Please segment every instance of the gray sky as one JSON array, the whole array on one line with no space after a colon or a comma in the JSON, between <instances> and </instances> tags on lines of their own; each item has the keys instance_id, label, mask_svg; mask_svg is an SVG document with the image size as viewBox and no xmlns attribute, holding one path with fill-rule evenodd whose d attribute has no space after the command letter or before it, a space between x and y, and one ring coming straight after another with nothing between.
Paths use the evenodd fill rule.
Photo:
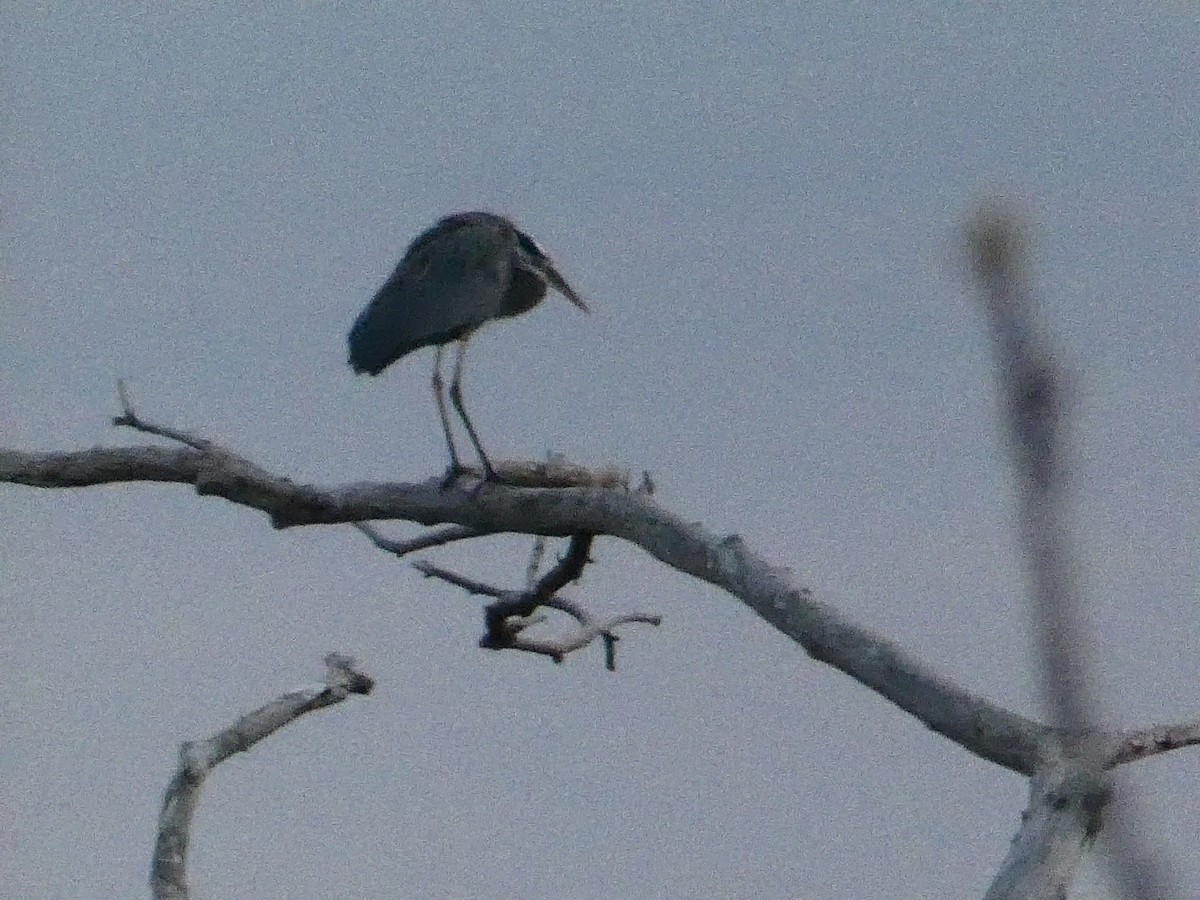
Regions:
<instances>
[{"instance_id":1,"label":"gray sky","mask_svg":"<svg viewBox=\"0 0 1200 900\"><path fill-rule=\"evenodd\" d=\"M0 445L49 450L138 441L109 427L116 375L128 378L142 414L203 433L279 472L314 482L426 479L445 465L422 352L377 379L355 378L345 364L345 331L411 238L444 212L483 207L510 214L548 250L597 312L587 318L559 298L476 339L465 389L474 417L495 457L536 457L553 448L581 461L652 470L663 503L788 565L826 601L897 640L970 688L1031 715L1041 713L984 319L967 292L955 229L978 198L996 190L1023 203L1034 229L1033 263L1049 324L1075 377L1074 490L1096 673L1115 723L1134 725L1196 717L1199 362L1200 23L1193 3L1075 5L910 4L903 18L864 3L799 4L512 4L279 5L251 11L14 6L2 30L4 154L0 191ZM100 898L143 895L156 813L179 744L316 675L326 649L350 650L381 683L377 695L307 719L214 774L195 823L192 879L202 897L977 897L1004 856L1027 796L1024 781L972 757L801 651L730 598L605 540L575 597L598 609L661 612L663 628L628 632L613 676L596 648L564 664L478 650L480 602L421 577L344 527L274 532L263 517L172 485L49 492L1 486L0 897ZM1130 767L1155 842L1189 886L1200 885L1200 794L1193 751ZM520 583L530 541L502 538L430 553L439 563L510 586Z\"/></svg>"}]
</instances>

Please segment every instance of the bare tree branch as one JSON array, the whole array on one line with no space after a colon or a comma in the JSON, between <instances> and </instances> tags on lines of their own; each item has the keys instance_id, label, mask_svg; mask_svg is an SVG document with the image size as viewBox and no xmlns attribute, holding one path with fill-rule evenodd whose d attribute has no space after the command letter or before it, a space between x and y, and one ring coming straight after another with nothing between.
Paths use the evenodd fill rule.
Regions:
<instances>
[{"instance_id":1,"label":"bare tree branch","mask_svg":"<svg viewBox=\"0 0 1200 900\"><path fill-rule=\"evenodd\" d=\"M1023 269L1023 236L1013 214L999 206L983 208L970 227L971 248L991 327L1007 417L1006 421L1020 492L1020 531L1032 588L1031 597L1038 634L1044 687L1056 725L1080 739L1089 735L1096 717L1087 662L1087 642L1080 624L1082 603L1076 583L1066 515L1066 464L1061 453L1065 428L1065 378L1044 338L1038 333L1035 317L1035 300L1030 296ZM1087 747L1066 748L1074 755L1087 754Z\"/></svg>"},{"instance_id":2,"label":"bare tree branch","mask_svg":"<svg viewBox=\"0 0 1200 900\"><path fill-rule=\"evenodd\" d=\"M622 489L584 488L523 488L487 482L478 491L442 487L440 476L421 483L358 483L322 488L272 475L227 450L202 452L192 448L126 447L43 454L0 449L0 481L46 488L73 487L141 481L187 483L200 493L266 512L276 527L397 519L427 525L456 524L483 532L505 532L567 537L579 534L606 535L634 543L664 564L721 588L739 598L766 621L803 646L814 659L836 667L924 722L928 727L983 758L1028 776L1035 771L1048 727L1010 711L939 676L889 640L853 623L815 598L810 589L796 584L789 570L766 563L738 535L719 536L664 509L652 496Z\"/></svg>"},{"instance_id":3,"label":"bare tree branch","mask_svg":"<svg viewBox=\"0 0 1200 900\"><path fill-rule=\"evenodd\" d=\"M1200 746L1200 719L1182 723L1152 726L1121 732L1111 735L1105 758L1106 766L1111 767L1148 758L1162 753L1193 746Z\"/></svg>"},{"instance_id":4,"label":"bare tree branch","mask_svg":"<svg viewBox=\"0 0 1200 900\"><path fill-rule=\"evenodd\" d=\"M590 535L577 535L572 537L567 553L552 569L523 591L505 590L464 576L424 561L413 564L415 568L428 577L434 577L465 590L469 594L494 597L496 601L485 608L486 632L479 642L480 647L494 650L513 649L550 657L556 662L562 662L566 655L587 646L598 638L604 640L606 669L615 671L616 628L624 624L637 623L661 625L661 616L642 613L629 613L597 621L581 604L554 595L579 576L588 560L592 539ZM529 634L531 626L542 622L545 618L534 614L539 607L556 609L575 619L577 626L570 635L557 637Z\"/></svg>"},{"instance_id":5,"label":"bare tree branch","mask_svg":"<svg viewBox=\"0 0 1200 900\"><path fill-rule=\"evenodd\" d=\"M364 522L356 522L352 525L367 537L379 548L400 557L416 551L483 536L489 534L465 526L453 525L431 530L422 535L404 540L387 539L374 525Z\"/></svg>"},{"instance_id":6,"label":"bare tree branch","mask_svg":"<svg viewBox=\"0 0 1200 900\"><path fill-rule=\"evenodd\" d=\"M373 679L356 669L352 657L330 652L324 659L327 668L325 682L292 691L243 716L227 728L206 740L183 743L179 753L179 766L167 789L160 814L150 878L153 897L157 900L188 900L187 863L191 823L203 783L211 770L234 754L245 751L303 715L341 702L353 694L368 695L374 687Z\"/></svg>"},{"instance_id":7,"label":"bare tree branch","mask_svg":"<svg viewBox=\"0 0 1200 900\"><path fill-rule=\"evenodd\" d=\"M1043 686L1062 749L1033 779L1033 799L1011 851L987 896L991 899L1064 896L1083 853L1099 829L1100 813L1112 795L1104 750L1110 739L1095 727L1100 717L1089 671L1088 648L1067 513L1067 466L1063 451L1066 422L1066 379L1036 321L1036 303L1026 283L1023 258L1024 236L1014 213L999 206L982 208L968 230L970 251L992 329L1020 498L1020 531L1031 587L1031 601L1040 653ZM1112 841L1111 867L1127 896L1156 900L1175 895L1163 871L1129 821L1134 815L1129 808L1109 829Z\"/></svg>"}]
</instances>

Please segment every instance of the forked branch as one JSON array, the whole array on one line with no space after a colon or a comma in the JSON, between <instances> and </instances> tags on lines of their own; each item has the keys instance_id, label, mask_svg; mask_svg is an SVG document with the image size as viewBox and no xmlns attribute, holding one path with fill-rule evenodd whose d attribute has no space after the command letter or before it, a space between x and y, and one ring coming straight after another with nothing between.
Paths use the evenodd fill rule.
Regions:
<instances>
[{"instance_id":1,"label":"forked branch","mask_svg":"<svg viewBox=\"0 0 1200 900\"><path fill-rule=\"evenodd\" d=\"M593 537L589 535L576 535L571 537L567 553L530 587L520 591L507 590L474 580L424 561L416 563L414 567L428 577L435 577L475 595L494 597L496 601L485 607L485 633L478 643L482 647L495 650L512 649L547 656L559 664L570 653L583 648L598 639L604 640L606 669L615 671L616 628L625 624L636 623L661 625L661 616L642 613L629 613L600 620L595 618L580 604L557 596L557 592L579 578L589 558ZM529 628L544 621L536 612L541 607L562 611L575 620L577 626L569 635L557 637L529 634Z\"/></svg>"}]
</instances>

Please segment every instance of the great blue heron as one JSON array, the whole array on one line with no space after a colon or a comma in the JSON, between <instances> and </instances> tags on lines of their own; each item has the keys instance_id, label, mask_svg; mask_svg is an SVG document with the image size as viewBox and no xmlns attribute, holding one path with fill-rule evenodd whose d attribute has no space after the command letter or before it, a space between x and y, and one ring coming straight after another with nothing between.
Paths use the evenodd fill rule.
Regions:
<instances>
[{"instance_id":1,"label":"great blue heron","mask_svg":"<svg viewBox=\"0 0 1200 900\"><path fill-rule=\"evenodd\" d=\"M349 362L356 373L378 374L392 363L419 347L437 345L432 384L451 460L450 480L462 470L448 419L441 368L444 344L459 341L449 395L482 462L486 480L498 479L462 402L461 382L467 342L473 333L489 320L518 315L538 305L551 286L586 313L589 307L571 288L536 242L504 217L486 212L463 212L443 218L413 241L394 271L357 318L349 334Z\"/></svg>"}]
</instances>

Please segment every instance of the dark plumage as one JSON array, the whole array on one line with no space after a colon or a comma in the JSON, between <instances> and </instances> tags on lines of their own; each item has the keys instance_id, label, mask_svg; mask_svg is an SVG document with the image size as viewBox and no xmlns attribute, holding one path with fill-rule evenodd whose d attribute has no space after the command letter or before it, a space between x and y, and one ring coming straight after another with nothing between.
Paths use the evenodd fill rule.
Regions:
<instances>
[{"instance_id":1,"label":"dark plumage","mask_svg":"<svg viewBox=\"0 0 1200 900\"><path fill-rule=\"evenodd\" d=\"M462 404L460 383L466 343L473 332L490 320L518 315L538 305L551 286L586 312L587 305L566 282L538 245L506 218L486 212L464 212L445 217L415 239L396 268L356 320L349 334L349 361L354 371L376 375L400 358L421 347L437 346L433 386L451 458L452 474L461 468L446 415L440 366L443 344L460 341L449 394L481 459L487 478L496 476Z\"/></svg>"}]
</instances>

